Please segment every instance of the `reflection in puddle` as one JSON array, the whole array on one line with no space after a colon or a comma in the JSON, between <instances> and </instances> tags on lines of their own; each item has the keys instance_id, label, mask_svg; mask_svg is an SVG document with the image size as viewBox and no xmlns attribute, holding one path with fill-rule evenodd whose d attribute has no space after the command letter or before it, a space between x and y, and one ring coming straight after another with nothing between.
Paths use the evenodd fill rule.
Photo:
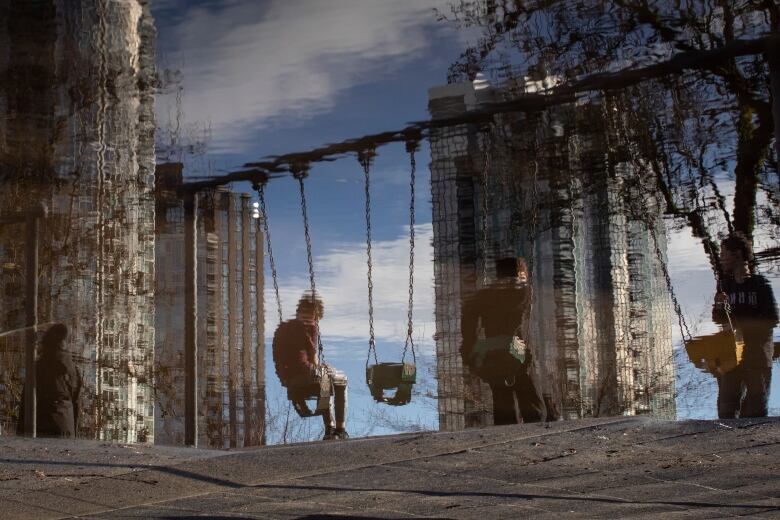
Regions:
<instances>
[{"instance_id":1,"label":"reflection in puddle","mask_svg":"<svg viewBox=\"0 0 780 520\"><path fill-rule=\"evenodd\" d=\"M203 61L230 53L230 86L208 64L196 67L206 85L187 98L187 77L155 55L158 32L164 50L183 25L168 2L153 15L146 2L47 1L34 6L0 1L0 178L3 184L0 220L0 426L4 435L18 433L225 448L435 428L450 430L476 426L640 414L661 418L760 416L777 413L778 396L771 393L777 311L773 292L778 266L777 139L772 111L780 112L777 52L767 35L778 14L752 6L689 14L723 19L706 29L659 4L652 24L628 6L604 10L564 1L532 9L482 1L450 6L438 1L406 10L387 6L328 13L338 19L376 12L397 25L369 37L356 29L339 44L301 35L299 54L284 62L304 64L307 78L336 58L349 62L331 85L262 89L235 80L257 48L242 30L223 46L211 41ZM267 19L248 2L216 3L195 13L182 6L188 22L247 13L262 28L277 20L310 21L290 7L269 7ZM397 113L376 109L384 84L398 80L375 64L376 58L396 58L415 100L399 100ZM254 145L296 133L304 112L318 145L300 145L297 134L282 146L290 154L264 159ZM342 140L344 113L364 123L365 84L374 89L371 135ZM408 107L419 121L426 90L428 119L398 131L379 133ZM414 78L444 62L438 83ZM213 140L203 111L219 111ZM572 20L587 20L588 35L573 30ZM471 47L452 35L479 36ZM164 108L155 125L155 94ZM275 118L296 111L296 124ZM343 92L356 106L340 109Z\"/></svg>"},{"instance_id":2,"label":"reflection in puddle","mask_svg":"<svg viewBox=\"0 0 780 520\"><path fill-rule=\"evenodd\" d=\"M83 379L79 436L131 442L149 442L154 432L154 397L151 383L154 359L154 117L154 26L148 7L136 2L84 2L77 7L64 2L34 3L4 2L2 9L0 36L4 41L1 61L5 79L0 97L2 147L3 213L21 215L40 202L48 208L48 216L40 219L39 253L36 263L25 250L31 243L30 225L23 223L2 226L3 285L2 330L14 331L35 322L64 322L69 330L68 348L73 352ZM3 431L13 431L22 395L25 343L29 335L23 331L3 336ZM38 285L37 291L23 288L31 277ZM28 276L37 269L37 277Z\"/></svg>"},{"instance_id":3,"label":"reflection in puddle","mask_svg":"<svg viewBox=\"0 0 780 520\"><path fill-rule=\"evenodd\" d=\"M772 288L763 276L754 272L752 246L743 234L733 234L722 241L720 249L720 266L724 275L718 284L718 291L714 300L712 319L723 327L719 333L689 341L686 346L691 361L717 378L719 388L717 404L719 418L750 417L765 417L768 413L768 402L772 373L772 359L774 351L773 330L778 323L778 311Z\"/></svg>"},{"instance_id":4,"label":"reflection in puddle","mask_svg":"<svg viewBox=\"0 0 780 520\"><path fill-rule=\"evenodd\" d=\"M455 127L438 131L431 137L435 261L437 265L437 348L440 391L440 422L448 428L492 424L496 397L507 400L499 390L512 375L485 375L473 353L461 360L460 347L520 338L529 356L514 387L519 409L539 421L542 394L552 416L573 419L577 417L649 413L668 418L675 417L670 294L665 282L666 247L661 204L654 178L646 176L644 166L612 152L624 134L606 99L589 103L549 110L535 116L502 115L486 134ZM434 117L450 116L483 98L500 96L493 88L464 83L433 90L430 105ZM527 286L516 288L506 284L508 264L515 257L528 264ZM464 373L462 362L471 370Z\"/></svg>"}]
</instances>

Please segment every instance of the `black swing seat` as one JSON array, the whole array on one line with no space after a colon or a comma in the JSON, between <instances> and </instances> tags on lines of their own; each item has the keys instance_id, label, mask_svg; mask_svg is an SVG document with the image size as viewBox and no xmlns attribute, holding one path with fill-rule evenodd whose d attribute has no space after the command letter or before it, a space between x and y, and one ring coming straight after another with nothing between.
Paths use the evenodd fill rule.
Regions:
<instances>
[{"instance_id":1,"label":"black swing seat","mask_svg":"<svg viewBox=\"0 0 780 520\"><path fill-rule=\"evenodd\" d=\"M376 402L397 406L408 404L411 400L413 386L416 382L416 365L407 363L384 362L368 366L366 370L366 380L372 396ZM386 390L395 390L395 394L391 396L384 395Z\"/></svg>"},{"instance_id":2,"label":"black swing seat","mask_svg":"<svg viewBox=\"0 0 780 520\"><path fill-rule=\"evenodd\" d=\"M334 394L334 385L346 385L346 375L327 366L313 375L307 375L292 379L287 384L287 395L299 417L305 418L325 415L331 411L331 398ZM314 400L314 409L311 409L307 401Z\"/></svg>"}]
</instances>

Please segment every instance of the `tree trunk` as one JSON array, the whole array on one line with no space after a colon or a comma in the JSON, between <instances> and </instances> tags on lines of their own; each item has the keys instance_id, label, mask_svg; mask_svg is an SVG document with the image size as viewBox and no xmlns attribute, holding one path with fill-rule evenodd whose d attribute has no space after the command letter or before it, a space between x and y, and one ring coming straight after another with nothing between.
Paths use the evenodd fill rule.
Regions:
<instances>
[{"instance_id":1,"label":"tree trunk","mask_svg":"<svg viewBox=\"0 0 780 520\"><path fill-rule=\"evenodd\" d=\"M770 41L768 54L770 70L770 79L771 91L772 109L774 125L775 149L775 158L779 176L780 174L780 36L776 36Z\"/></svg>"},{"instance_id":2,"label":"tree trunk","mask_svg":"<svg viewBox=\"0 0 780 520\"><path fill-rule=\"evenodd\" d=\"M735 169L736 183L734 199L734 230L744 234L747 239L752 240L755 225L756 197L759 181L759 174L762 158L767 152L771 141L772 131L768 124L760 124L756 127L753 121L753 110L745 104L740 103L740 120L738 124L737 162Z\"/></svg>"}]
</instances>

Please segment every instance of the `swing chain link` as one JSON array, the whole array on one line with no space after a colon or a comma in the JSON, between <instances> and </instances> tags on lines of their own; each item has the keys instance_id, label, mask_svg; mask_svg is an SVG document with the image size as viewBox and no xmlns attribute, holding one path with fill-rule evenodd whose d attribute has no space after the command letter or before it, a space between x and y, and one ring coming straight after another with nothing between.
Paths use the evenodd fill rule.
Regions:
<instances>
[{"instance_id":1,"label":"swing chain link","mask_svg":"<svg viewBox=\"0 0 780 520\"><path fill-rule=\"evenodd\" d=\"M364 172L365 184L365 208L366 230L367 270L368 305L369 325L369 348L366 366L368 366L373 353L374 363L378 363L374 325L373 292L373 283L372 274L373 266L372 255L371 224L370 207L371 203L370 198L370 170L374 157L376 154L373 146L358 152L358 160L362 167Z\"/></svg>"},{"instance_id":2,"label":"swing chain link","mask_svg":"<svg viewBox=\"0 0 780 520\"><path fill-rule=\"evenodd\" d=\"M407 326L407 333L401 362L404 362L408 350L410 347L413 361L416 365L416 355L413 337L413 311L414 289L414 264L415 242L415 196L416 162L415 153L419 148L419 144L417 140L411 140L406 142L406 150L410 157L410 218L409 253L409 274L408 297Z\"/></svg>"},{"instance_id":3,"label":"swing chain link","mask_svg":"<svg viewBox=\"0 0 780 520\"><path fill-rule=\"evenodd\" d=\"M301 212L304 226L304 235L307 253L307 258L311 295L313 303L316 299L316 286L315 281L311 238L310 234L304 181L308 175L309 167L308 163L296 163L289 166L290 170L299 184ZM324 364L324 353L319 324L319 317L315 311L315 324L318 354L318 368Z\"/></svg>"},{"instance_id":4,"label":"swing chain link","mask_svg":"<svg viewBox=\"0 0 780 520\"><path fill-rule=\"evenodd\" d=\"M261 209L263 231L265 235L266 243L266 247L268 252L269 266L271 270L273 286L276 300L279 323L282 323L283 319L282 307L278 283L278 279L274 256L273 255L272 243L267 213L267 209L264 190L266 184L262 182L253 186L258 195Z\"/></svg>"}]
</instances>

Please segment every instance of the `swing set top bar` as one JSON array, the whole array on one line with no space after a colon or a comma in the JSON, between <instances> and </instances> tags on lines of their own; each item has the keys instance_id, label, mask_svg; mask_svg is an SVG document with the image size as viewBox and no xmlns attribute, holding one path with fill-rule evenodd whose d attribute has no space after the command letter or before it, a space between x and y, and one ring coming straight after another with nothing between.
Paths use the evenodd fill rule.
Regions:
<instances>
[{"instance_id":1,"label":"swing set top bar","mask_svg":"<svg viewBox=\"0 0 780 520\"><path fill-rule=\"evenodd\" d=\"M429 136L432 130L466 124L488 124L496 114L512 112L532 112L576 101L577 96L586 92L619 90L648 80L691 69L706 69L721 66L725 60L747 55L780 53L780 33L774 32L761 38L746 40L737 40L718 48L678 53L667 61L635 69L625 69L617 72L593 74L582 79L541 92L522 94L508 101L487 103L474 110L457 116L414 122L401 130L379 133L328 145L308 151L269 157L266 161L245 163L242 170L183 184L182 188L188 191L212 188L230 183L248 181L258 185L271 179L306 170L309 163L334 161L345 155L374 149L383 145L400 142L415 142Z\"/></svg>"}]
</instances>

